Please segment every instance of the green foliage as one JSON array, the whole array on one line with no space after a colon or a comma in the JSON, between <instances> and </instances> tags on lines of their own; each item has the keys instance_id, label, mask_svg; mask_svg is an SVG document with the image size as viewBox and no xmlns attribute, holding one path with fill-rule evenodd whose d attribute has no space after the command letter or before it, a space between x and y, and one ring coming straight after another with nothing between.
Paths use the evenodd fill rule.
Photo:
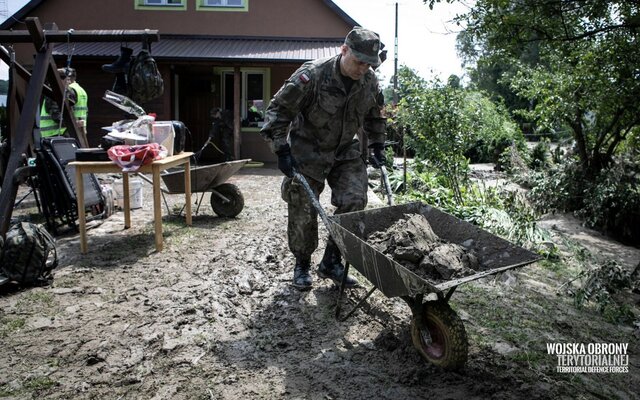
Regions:
<instances>
[{"instance_id":1,"label":"green foliage","mask_svg":"<svg viewBox=\"0 0 640 400\"><path fill-rule=\"evenodd\" d=\"M469 116L470 126L473 133L471 142L465 153L472 163L499 163L500 156L506 149L514 145L523 152L527 148L521 131L502 106L494 104L487 96L475 91L467 91L464 107L464 113Z\"/></svg>"},{"instance_id":2,"label":"green foliage","mask_svg":"<svg viewBox=\"0 0 640 400\"><path fill-rule=\"evenodd\" d=\"M596 267L595 269L582 272L579 277L584 279L583 285L576 290L574 294L574 300L577 307L580 308L585 307L588 303L593 303L606 319L613 323L628 322L634 322L634 316L627 305L618 303L615 299L614 296L624 290L632 288L633 281L630 273L624 269L614 261L608 261Z\"/></svg>"},{"instance_id":3,"label":"green foliage","mask_svg":"<svg viewBox=\"0 0 640 400\"><path fill-rule=\"evenodd\" d=\"M582 196L585 186L584 180L580 178L581 174L580 168L575 158L570 158L563 163L554 165L550 169L533 172L530 176L528 184L532 188L528 193L528 198L537 207L540 212L565 211L574 211L582 207Z\"/></svg>"},{"instance_id":4,"label":"green foliage","mask_svg":"<svg viewBox=\"0 0 640 400\"><path fill-rule=\"evenodd\" d=\"M548 168L551 164L551 154L550 147L548 139L543 139L537 143L531 152L531 156L529 166L531 169L538 170Z\"/></svg>"},{"instance_id":5,"label":"green foliage","mask_svg":"<svg viewBox=\"0 0 640 400\"><path fill-rule=\"evenodd\" d=\"M460 190L463 200L462 204L458 203L453 190L445 185L446 181L436 170L430 169L426 163L416 163L409 169L407 179L407 191L398 197L399 202L408 201L421 201L436 207L452 215L481 227L496 235L518 244L535 250L548 257L554 256L555 246L547 246L550 240L548 232L537 227L536 221L538 216L533 208L529 206L521 196L511 192L501 191L494 187L488 188L480 188L476 183L470 183ZM392 186L403 178L400 171L393 171L390 176L390 181Z\"/></svg>"},{"instance_id":6,"label":"green foliage","mask_svg":"<svg viewBox=\"0 0 640 400\"><path fill-rule=\"evenodd\" d=\"M456 202L462 203L461 187L467 182L468 162L463 152L469 147L472 132L471 123L468 115L464 113L464 108L466 96L464 91L458 88L444 84L437 79L427 82L418 77L413 71L405 67L400 70L399 75L403 96L399 103L398 112L399 121L408 128L410 134L407 138L407 145L413 149L418 159L428 161L432 167L439 171L447 181L447 187L453 191Z\"/></svg>"},{"instance_id":7,"label":"green foliage","mask_svg":"<svg viewBox=\"0 0 640 400\"><path fill-rule=\"evenodd\" d=\"M466 28L459 38L459 51L463 52L468 63L475 62L477 75L484 74L491 85L480 86L506 101L510 110L519 109L518 115L532 122L536 132L570 132L575 141L576 152L583 177L589 181L609 164L623 143L640 126L640 72L637 67L640 63L640 54L637 50L640 34L637 2L633 0L570 0L559 2L477 0L466 15L457 18ZM525 99L527 102L511 101L505 93L506 86L517 99Z\"/></svg>"},{"instance_id":8,"label":"green foliage","mask_svg":"<svg viewBox=\"0 0 640 400\"><path fill-rule=\"evenodd\" d=\"M586 222L587 226L598 228L618 239L633 244L640 244L640 165L628 154L614 160L610 166L601 171L593 183L584 191L583 206L576 214Z\"/></svg>"}]
</instances>

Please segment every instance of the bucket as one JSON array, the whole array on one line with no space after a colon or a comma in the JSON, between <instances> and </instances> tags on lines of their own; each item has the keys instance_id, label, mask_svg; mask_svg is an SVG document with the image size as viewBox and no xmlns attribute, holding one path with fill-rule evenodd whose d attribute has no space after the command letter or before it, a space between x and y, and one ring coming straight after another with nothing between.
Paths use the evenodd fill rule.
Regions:
<instances>
[{"instance_id":1,"label":"bucket","mask_svg":"<svg viewBox=\"0 0 640 400\"><path fill-rule=\"evenodd\" d=\"M142 208L143 192L142 180L138 178L129 179L129 195L130 209L135 209ZM113 184L113 188L115 193L115 199L119 207L122 208L124 207L124 200L123 179L116 179Z\"/></svg>"}]
</instances>

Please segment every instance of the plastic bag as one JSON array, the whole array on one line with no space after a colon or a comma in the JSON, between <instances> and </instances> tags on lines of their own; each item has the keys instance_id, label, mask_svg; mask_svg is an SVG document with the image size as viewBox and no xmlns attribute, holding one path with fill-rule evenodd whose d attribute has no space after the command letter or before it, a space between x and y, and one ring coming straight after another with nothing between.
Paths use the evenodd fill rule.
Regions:
<instances>
[{"instance_id":1,"label":"plastic bag","mask_svg":"<svg viewBox=\"0 0 640 400\"><path fill-rule=\"evenodd\" d=\"M107 152L108 156L111 160L122 168L123 172L136 172L141 166L149 164L156 160L166 158L168 152L165 147L156 143L147 143L149 144L133 145L119 145L109 148Z\"/></svg>"}]
</instances>

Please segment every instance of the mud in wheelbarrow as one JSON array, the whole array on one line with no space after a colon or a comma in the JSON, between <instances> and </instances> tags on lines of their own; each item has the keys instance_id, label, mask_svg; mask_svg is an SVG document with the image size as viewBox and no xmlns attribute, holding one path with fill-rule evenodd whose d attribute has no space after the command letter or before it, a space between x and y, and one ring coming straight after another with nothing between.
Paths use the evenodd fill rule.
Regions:
<instances>
[{"instance_id":1,"label":"mud in wheelbarrow","mask_svg":"<svg viewBox=\"0 0 640 400\"><path fill-rule=\"evenodd\" d=\"M525 266L538 260L539 256L492 234L480 228L423 203L417 202L338 215L329 217L332 236L345 258L347 272L351 264L374 286L342 320L347 318L378 288L386 297L400 297L408 304L412 312L411 335L413 343L423 358L445 369L457 369L463 366L467 360L468 344L463 322L447 303L455 289L461 284L514 268ZM436 282L419 276L371 246L365 241L373 232L384 231L400 219L405 218L405 214L421 214L426 218L435 234L445 241L463 246L467 250L474 252L480 262L476 273L461 278ZM340 316L340 298L335 316ZM340 297L345 289L341 286Z\"/></svg>"},{"instance_id":2,"label":"mud in wheelbarrow","mask_svg":"<svg viewBox=\"0 0 640 400\"><path fill-rule=\"evenodd\" d=\"M192 166L190 170L191 182L191 189L192 193L202 192L195 214L197 214L203 198L206 192L211 192L210 203L213 210L217 215L224 217L234 217L238 215L244 207L244 198L240 190L236 185L225 182L246 164L252 160L244 159L215 164L198 166ZM169 169L167 173L160 175L167 189L165 192L171 194L177 194L184 193L184 168Z\"/></svg>"}]
</instances>

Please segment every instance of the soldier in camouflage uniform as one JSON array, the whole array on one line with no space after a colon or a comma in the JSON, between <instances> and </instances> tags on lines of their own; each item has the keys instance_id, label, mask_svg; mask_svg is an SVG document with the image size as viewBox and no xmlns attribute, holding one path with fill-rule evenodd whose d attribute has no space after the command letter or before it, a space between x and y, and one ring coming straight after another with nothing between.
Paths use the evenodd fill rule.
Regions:
<instances>
[{"instance_id":1,"label":"soldier in camouflage uniform","mask_svg":"<svg viewBox=\"0 0 640 400\"><path fill-rule=\"evenodd\" d=\"M271 144L272 149L278 156L278 168L286 175L282 184L282 197L288 205L288 246L296 258L293 285L302 290L310 290L312 283L310 268L311 255L318 246L317 213L301 183L292 177L294 168L304 176L318 199L327 182L332 191L331 202L336 208L335 214L361 210L366 206L368 182L365 161L366 155L361 154L357 133L361 129L367 134L371 149L378 160L384 162L383 147L385 136L385 120L381 114L383 99L376 76L372 70L380 64L381 44L377 33L356 26L347 36L338 55L305 63L288 79L275 95L266 111L265 122L260 134ZM337 283L341 282L344 270L339 249L330 238L317 272L318 276L331 279ZM357 286L357 282L349 276L346 283L347 287Z\"/></svg>"}]
</instances>

